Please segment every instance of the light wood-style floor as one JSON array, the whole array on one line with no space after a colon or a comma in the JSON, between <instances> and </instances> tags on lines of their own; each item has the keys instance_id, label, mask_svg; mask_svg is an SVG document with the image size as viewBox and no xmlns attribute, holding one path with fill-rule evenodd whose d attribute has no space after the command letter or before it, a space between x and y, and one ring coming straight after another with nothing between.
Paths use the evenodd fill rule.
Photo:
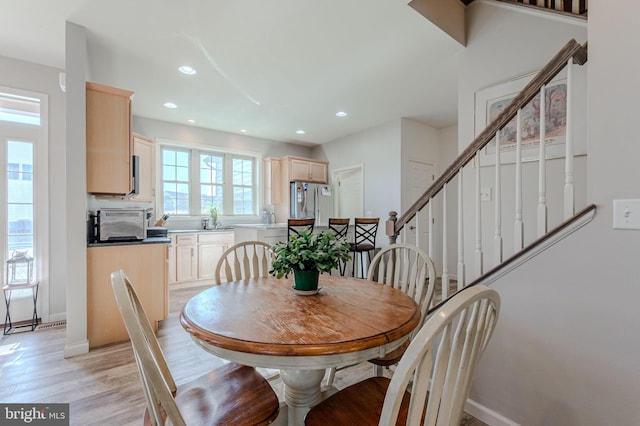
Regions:
<instances>
[{"instance_id":1,"label":"light wood-style floor","mask_svg":"<svg viewBox=\"0 0 640 426\"><path fill-rule=\"evenodd\" d=\"M93 350L89 353L68 359L63 359L66 331L64 327L51 327L4 336L0 339L0 403L70 403L70 424L81 426L115 426L140 425L145 403L139 378L130 344L126 342ZM178 383L199 375L225 362L197 347L180 325L178 319L179 312L186 300L204 287L193 287L170 290L170 317L160 325L159 339L171 370ZM334 385L341 388L371 375L373 370L370 364L366 363L338 372ZM281 381L277 378L270 381L282 401L283 388ZM465 416L461 425L479 426L485 424L469 416Z\"/></svg>"}]
</instances>

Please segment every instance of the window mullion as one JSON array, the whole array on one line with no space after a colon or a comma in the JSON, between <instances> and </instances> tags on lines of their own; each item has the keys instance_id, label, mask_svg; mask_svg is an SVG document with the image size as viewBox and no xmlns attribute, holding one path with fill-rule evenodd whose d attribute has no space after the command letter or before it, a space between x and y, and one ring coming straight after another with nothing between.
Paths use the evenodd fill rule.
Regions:
<instances>
[{"instance_id":1,"label":"window mullion","mask_svg":"<svg viewBox=\"0 0 640 426\"><path fill-rule=\"evenodd\" d=\"M201 206L201 198L200 175L200 151L192 148L191 153L190 182L190 191L192 195L190 201L190 215L200 216Z\"/></svg>"}]
</instances>

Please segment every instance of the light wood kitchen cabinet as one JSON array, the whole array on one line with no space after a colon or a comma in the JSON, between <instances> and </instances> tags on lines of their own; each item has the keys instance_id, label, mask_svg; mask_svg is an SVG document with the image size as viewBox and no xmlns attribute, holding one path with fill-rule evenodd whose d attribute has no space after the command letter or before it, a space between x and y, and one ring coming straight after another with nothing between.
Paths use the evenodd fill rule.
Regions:
<instances>
[{"instance_id":1,"label":"light wood kitchen cabinet","mask_svg":"<svg viewBox=\"0 0 640 426\"><path fill-rule=\"evenodd\" d=\"M154 140L138 134L132 133L133 143L133 155L138 156L139 160L139 170L140 174L139 181L139 193L132 197L135 201L146 201L153 202L155 199L155 145Z\"/></svg>"},{"instance_id":2,"label":"light wood kitchen cabinet","mask_svg":"<svg viewBox=\"0 0 640 426\"><path fill-rule=\"evenodd\" d=\"M283 203L285 200L285 194L283 190L283 179L281 165L281 158L268 157L264 159L264 172L265 177L264 181L265 189L265 205L275 205Z\"/></svg>"},{"instance_id":3,"label":"light wood kitchen cabinet","mask_svg":"<svg viewBox=\"0 0 640 426\"><path fill-rule=\"evenodd\" d=\"M296 157L285 157L288 164L288 182L297 181L301 181L326 184L328 181L328 164L327 162Z\"/></svg>"},{"instance_id":4,"label":"light wood kitchen cabinet","mask_svg":"<svg viewBox=\"0 0 640 426\"><path fill-rule=\"evenodd\" d=\"M177 239L176 250L176 282L193 281L197 279L197 259L196 248L197 234L180 234L175 238Z\"/></svg>"},{"instance_id":5,"label":"light wood kitchen cabinet","mask_svg":"<svg viewBox=\"0 0 640 426\"><path fill-rule=\"evenodd\" d=\"M135 244L133 245L113 245L87 248L87 336L90 348L97 347L116 342L128 340L128 335L118 309L111 285L111 273L122 268L133 285L146 313L157 332L158 321L166 319L168 314L167 252L167 244Z\"/></svg>"},{"instance_id":6,"label":"light wood kitchen cabinet","mask_svg":"<svg viewBox=\"0 0 640 426\"><path fill-rule=\"evenodd\" d=\"M131 97L134 92L93 83L87 81L86 86L86 152L87 192L99 194L126 195L132 191L132 155L133 151L131 133Z\"/></svg>"},{"instance_id":7,"label":"light wood kitchen cabinet","mask_svg":"<svg viewBox=\"0 0 640 426\"><path fill-rule=\"evenodd\" d=\"M233 232L216 232L212 233L198 233L198 279L213 279L215 274L215 270L218 262L222 255L230 246L234 244L234 236Z\"/></svg>"},{"instance_id":8,"label":"light wood kitchen cabinet","mask_svg":"<svg viewBox=\"0 0 640 426\"><path fill-rule=\"evenodd\" d=\"M234 243L234 232L217 232L205 231L196 233L181 233L169 235L172 242L169 255L169 265L168 267L170 283L180 283L203 280L213 280L217 264L224 251Z\"/></svg>"}]
</instances>

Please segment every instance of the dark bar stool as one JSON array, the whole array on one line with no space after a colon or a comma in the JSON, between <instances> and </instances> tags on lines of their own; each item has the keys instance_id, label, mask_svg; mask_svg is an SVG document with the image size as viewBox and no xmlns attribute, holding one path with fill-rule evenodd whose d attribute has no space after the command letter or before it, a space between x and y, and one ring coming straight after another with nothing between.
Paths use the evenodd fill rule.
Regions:
<instances>
[{"instance_id":1,"label":"dark bar stool","mask_svg":"<svg viewBox=\"0 0 640 426\"><path fill-rule=\"evenodd\" d=\"M353 243L351 243L351 250L353 253L353 259L352 276L355 276L356 262L356 254L359 254L360 260L361 278L367 277L364 270L363 256L366 252L369 264L371 260L371 253L375 248L376 235L379 222L379 218L355 218L355 238Z\"/></svg>"},{"instance_id":2,"label":"dark bar stool","mask_svg":"<svg viewBox=\"0 0 640 426\"><path fill-rule=\"evenodd\" d=\"M293 235L299 235L299 231L305 230L312 234L315 222L315 218L311 218L309 219L288 219L288 228L287 239Z\"/></svg>"},{"instance_id":3,"label":"dark bar stool","mask_svg":"<svg viewBox=\"0 0 640 426\"><path fill-rule=\"evenodd\" d=\"M346 238L347 236L348 228L350 220L349 218L329 218L328 225L329 230L333 231L337 239ZM341 263L339 267L339 271L341 276L345 276L346 263Z\"/></svg>"}]
</instances>

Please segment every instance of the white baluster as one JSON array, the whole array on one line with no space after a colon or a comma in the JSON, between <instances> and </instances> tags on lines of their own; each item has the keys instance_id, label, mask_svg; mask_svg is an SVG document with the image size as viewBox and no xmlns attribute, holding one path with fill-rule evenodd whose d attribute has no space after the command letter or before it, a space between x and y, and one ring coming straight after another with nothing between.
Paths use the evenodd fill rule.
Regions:
<instances>
[{"instance_id":1,"label":"white baluster","mask_svg":"<svg viewBox=\"0 0 640 426\"><path fill-rule=\"evenodd\" d=\"M432 207L433 203L433 198L430 198L428 204L428 226L429 232L428 253L429 257L433 260L434 256L434 241L433 222L434 224L433 215L433 211Z\"/></svg>"},{"instance_id":2,"label":"white baluster","mask_svg":"<svg viewBox=\"0 0 640 426\"><path fill-rule=\"evenodd\" d=\"M421 220L422 210L420 210L416 213L415 220L415 245L420 248L421 248Z\"/></svg>"},{"instance_id":3,"label":"white baluster","mask_svg":"<svg viewBox=\"0 0 640 426\"><path fill-rule=\"evenodd\" d=\"M442 295L443 299L447 298L448 294L450 279L448 271L448 242L447 219L447 184L444 184L442 189L443 201L443 211L442 228L443 242L442 249L443 251L442 256L443 260L442 269Z\"/></svg>"},{"instance_id":4,"label":"white baluster","mask_svg":"<svg viewBox=\"0 0 640 426\"><path fill-rule=\"evenodd\" d=\"M495 186L496 188L495 211L494 253L494 264L497 265L502 262L502 247L501 224L501 175L500 152L500 141L499 137L500 131L496 133L495 174Z\"/></svg>"},{"instance_id":5,"label":"white baluster","mask_svg":"<svg viewBox=\"0 0 640 426\"><path fill-rule=\"evenodd\" d=\"M515 175L515 211L514 234L514 252L520 251L523 247L523 235L524 231L522 207L522 162L521 158L522 154L521 125L521 109L518 109L516 117L516 152Z\"/></svg>"},{"instance_id":6,"label":"white baluster","mask_svg":"<svg viewBox=\"0 0 640 426\"><path fill-rule=\"evenodd\" d=\"M546 100L545 91L546 87L544 84L539 93L540 98L539 107L540 111L539 118L539 181L537 215L537 236L539 237L543 235L547 232L547 216L546 193L546 145L545 141L546 137Z\"/></svg>"},{"instance_id":7,"label":"white baluster","mask_svg":"<svg viewBox=\"0 0 640 426\"><path fill-rule=\"evenodd\" d=\"M463 194L463 169L461 169L458 175L458 253L457 276L457 288L462 289L465 285L465 276L464 253L464 241Z\"/></svg>"},{"instance_id":8,"label":"white baluster","mask_svg":"<svg viewBox=\"0 0 640 426\"><path fill-rule=\"evenodd\" d=\"M476 198L475 207L475 258L475 276L480 277L483 272L483 259L482 244L481 213L480 184L481 186L480 175L480 150L476 154L476 168L475 179L476 183L475 192L475 200Z\"/></svg>"},{"instance_id":9,"label":"white baluster","mask_svg":"<svg viewBox=\"0 0 640 426\"><path fill-rule=\"evenodd\" d=\"M566 108L566 129L565 133L566 137L565 148L565 176L564 199L564 218L567 219L574 215L574 202L575 204L574 192L573 137L572 96L573 88L573 58L570 58L567 67L567 85Z\"/></svg>"}]
</instances>

